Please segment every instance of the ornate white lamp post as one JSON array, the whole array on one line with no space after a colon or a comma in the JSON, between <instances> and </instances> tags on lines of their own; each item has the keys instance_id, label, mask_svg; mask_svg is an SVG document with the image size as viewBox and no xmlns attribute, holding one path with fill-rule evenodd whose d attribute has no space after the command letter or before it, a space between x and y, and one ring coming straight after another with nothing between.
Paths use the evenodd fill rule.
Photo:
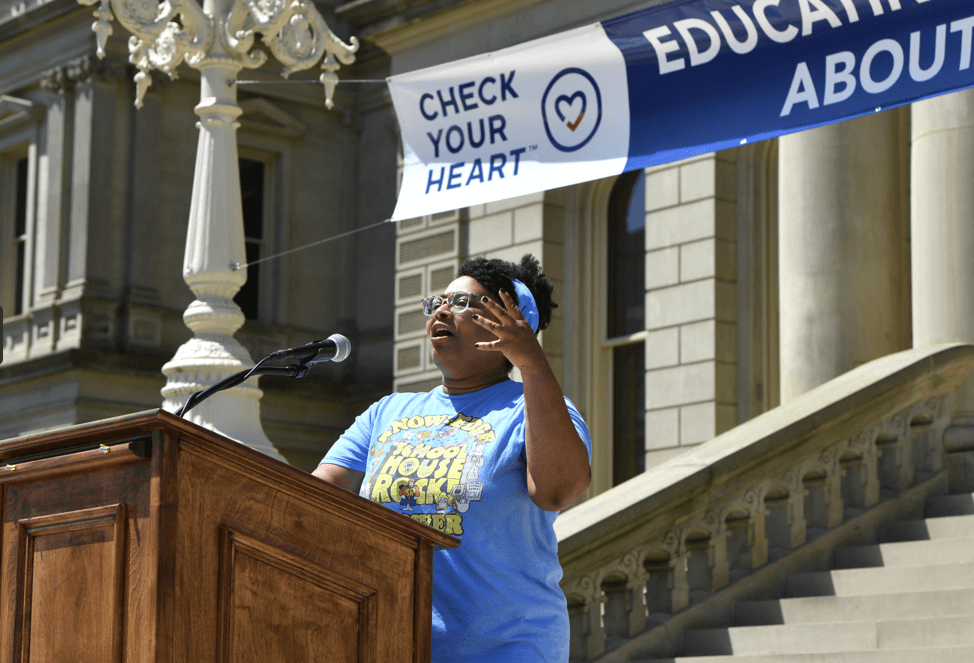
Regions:
<instances>
[{"instance_id":1,"label":"ornate white lamp post","mask_svg":"<svg viewBox=\"0 0 974 663\"><path fill-rule=\"evenodd\" d=\"M260 67L268 58L262 50L251 50L258 31L270 52L286 66L282 76L314 66L324 57L320 79L325 88L327 108L331 108L339 63L352 64L359 42L353 37L349 46L336 38L310 0L204 0L202 7L191 0L80 0L83 5L100 4L94 14L99 58L104 56L105 43L112 32L112 15L133 34L129 41L130 62L138 68L136 107L140 107L151 80L148 71L155 68L175 77L177 66L184 61L201 72L201 100L196 110L200 130L183 270L184 279L196 297L182 316L194 335L162 369L168 380L162 391L164 409L175 411L194 393L254 364L248 352L233 336L245 318L232 298L246 280L246 270L233 270L233 265L246 263L236 138L237 118L243 113L236 102L236 78L241 69ZM275 457L281 458L261 428L259 413L260 392L255 378L204 401L187 415L192 420Z\"/></svg>"}]
</instances>

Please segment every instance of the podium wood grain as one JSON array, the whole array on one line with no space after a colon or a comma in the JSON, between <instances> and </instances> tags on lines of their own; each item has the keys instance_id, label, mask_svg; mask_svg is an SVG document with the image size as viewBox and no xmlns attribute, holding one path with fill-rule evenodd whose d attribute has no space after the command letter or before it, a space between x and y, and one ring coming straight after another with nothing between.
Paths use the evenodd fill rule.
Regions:
<instances>
[{"instance_id":1,"label":"podium wood grain","mask_svg":"<svg viewBox=\"0 0 974 663\"><path fill-rule=\"evenodd\" d=\"M75 663L146 662L293 663L303 661L372 663L389 660L424 662L430 659L432 545L457 546L457 540L160 410L0 442L0 482L3 510L0 551L0 663L62 661Z\"/></svg>"}]
</instances>

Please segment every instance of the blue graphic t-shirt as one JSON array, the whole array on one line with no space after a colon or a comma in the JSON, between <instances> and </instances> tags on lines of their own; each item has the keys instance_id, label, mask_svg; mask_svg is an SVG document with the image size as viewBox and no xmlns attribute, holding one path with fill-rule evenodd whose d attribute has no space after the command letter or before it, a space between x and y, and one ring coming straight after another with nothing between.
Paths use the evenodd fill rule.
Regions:
<instances>
[{"instance_id":1,"label":"blue graphic t-shirt","mask_svg":"<svg viewBox=\"0 0 974 663\"><path fill-rule=\"evenodd\" d=\"M568 659L569 628L566 600L558 584L562 576L553 524L557 514L535 506L527 491L526 475L523 384L508 381L464 395L448 395L439 387L427 393L397 393L381 399L362 414L330 450L322 462L366 472L360 494L461 540L459 548L433 552L433 663L488 661L565 663ZM573 405L566 399L571 418L591 457L591 443L588 428Z\"/></svg>"}]
</instances>

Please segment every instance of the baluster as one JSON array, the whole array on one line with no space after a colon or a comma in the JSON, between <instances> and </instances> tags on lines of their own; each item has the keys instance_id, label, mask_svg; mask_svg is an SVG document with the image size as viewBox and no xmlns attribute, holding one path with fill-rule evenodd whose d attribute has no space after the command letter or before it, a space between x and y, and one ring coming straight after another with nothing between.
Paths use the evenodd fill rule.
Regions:
<instances>
[{"instance_id":1,"label":"baluster","mask_svg":"<svg viewBox=\"0 0 974 663\"><path fill-rule=\"evenodd\" d=\"M863 454L862 459L862 468L864 483L863 489L864 497L863 507L868 508L877 504L880 499L880 481L878 463L878 452L874 440L872 440Z\"/></svg>"},{"instance_id":2,"label":"baluster","mask_svg":"<svg viewBox=\"0 0 974 663\"><path fill-rule=\"evenodd\" d=\"M831 529L842 523L844 519L844 506L842 494L842 490L841 473L835 468L829 472L825 480L825 487L827 503L827 527Z\"/></svg>"},{"instance_id":3,"label":"baluster","mask_svg":"<svg viewBox=\"0 0 974 663\"><path fill-rule=\"evenodd\" d=\"M648 574L641 570L636 576L630 578L629 585L629 606L628 637L632 637L643 631L646 627L647 623L647 615L648 611L645 599L645 583L648 578Z\"/></svg>"},{"instance_id":4,"label":"baluster","mask_svg":"<svg viewBox=\"0 0 974 663\"><path fill-rule=\"evenodd\" d=\"M684 549L683 553L673 556L670 561L671 577L671 582L670 587L672 604L672 613L675 614L689 605L690 599L690 589L687 576L689 555Z\"/></svg>"},{"instance_id":5,"label":"baluster","mask_svg":"<svg viewBox=\"0 0 974 663\"><path fill-rule=\"evenodd\" d=\"M807 531L804 509L804 503L805 491L800 483L790 492L787 502L787 506L789 530L789 543L791 550L805 543Z\"/></svg>"},{"instance_id":6,"label":"baluster","mask_svg":"<svg viewBox=\"0 0 974 663\"><path fill-rule=\"evenodd\" d=\"M762 567L768 562L769 552L769 542L766 533L766 521L769 513L767 509L762 508L762 510L750 518L749 537L749 542L752 553L752 570Z\"/></svg>"},{"instance_id":7,"label":"baluster","mask_svg":"<svg viewBox=\"0 0 974 663\"><path fill-rule=\"evenodd\" d=\"M601 585L591 574L583 577L564 589L567 596L571 597L569 605L570 629L570 655L571 659L591 660L605 652L605 633L602 619L604 596Z\"/></svg>"},{"instance_id":8,"label":"baluster","mask_svg":"<svg viewBox=\"0 0 974 663\"><path fill-rule=\"evenodd\" d=\"M627 611L628 615L627 626L627 637L632 637L646 629L648 609L645 595L646 591L646 584L649 574L639 559L640 555L638 551L627 554L623 560L623 567L627 573Z\"/></svg>"},{"instance_id":9,"label":"baluster","mask_svg":"<svg viewBox=\"0 0 974 663\"><path fill-rule=\"evenodd\" d=\"M613 571L610 577L602 581L602 590L604 597L604 607L602 617L602 621L606 639L608 641L614 638L621 638L628 637L628 628L630 605L628 576Z\"/></svg>"},{"instance_id":10,"label":"baluster","mask_svg":"<svg viewBox=\"0 0 974 663\"><path fill-rule=\"evenodd\" d=\"M708 554L711 571L711 590L715 591L728 584L730 577L730 567L727 552L727 546L728 532L722 526L721 531L711 536Z\"/></svg>"}]
</instances>

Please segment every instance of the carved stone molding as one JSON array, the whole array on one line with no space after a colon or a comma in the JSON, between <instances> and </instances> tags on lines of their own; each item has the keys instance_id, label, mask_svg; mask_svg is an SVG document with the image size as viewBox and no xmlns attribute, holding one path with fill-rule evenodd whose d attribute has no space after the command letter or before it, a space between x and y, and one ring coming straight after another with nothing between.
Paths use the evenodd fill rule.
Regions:
<instances>
[{"instance_id":1,"label":"carved stone molding","mask_svg":"<svg viewBox=\"0 0 974 663\"><path fill-rule=\"evenodd\" d=\"M273 135L281 138L293 140L299 138L305 134L307 127L301 121L266 98L259 97L241 101L239 105L243 112L240 122L240 130L261 135Z\"/></svg>"},{"instance_id":2,"label":"carved stone molding","mask_svg":"<svg viewBox=\"0 0 974 663\"><path fill-rule=\"evenodd\" d=\"M45 109L42 105L36 104L28 100L0 94L0 132L5 131L22 124L36 123L43 117Z\"/></svg>"},{"instance_id":3,"label":"carved stone molding","mask_svg":"<svg viewBox=\"0 0 974 663\"><path fill-rule=\"evenodd\" d=\"M107 80L124 76L126 72L126 66L120 62L109 60L101 60L89 55L85 55L48 70L43 73L39 83L41 88L60 95L72 93L78 84L88 83L94 80Z\"/></svg>"}]
</instances>

